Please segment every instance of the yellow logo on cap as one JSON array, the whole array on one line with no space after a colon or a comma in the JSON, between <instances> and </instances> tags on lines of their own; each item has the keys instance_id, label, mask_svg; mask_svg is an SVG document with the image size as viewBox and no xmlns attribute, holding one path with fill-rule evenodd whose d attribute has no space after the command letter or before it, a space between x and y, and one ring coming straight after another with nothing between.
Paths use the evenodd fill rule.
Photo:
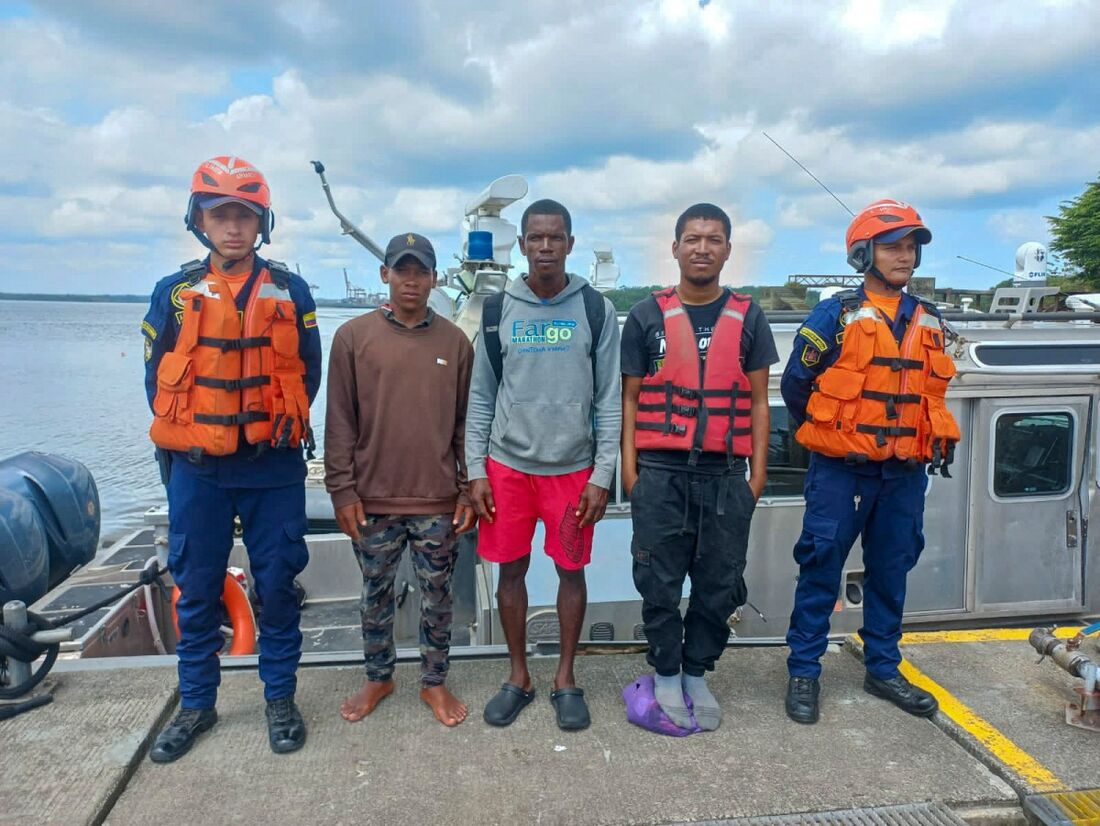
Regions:
<instances>
[{"instance_id":1,"label":"yellow logo on cap","mask_svg":"<svg viewBox=\"0 0 1100 826\"><path fill-rule=\"evenodd\" d=\"M409 233L406 237L407 245L410 246L414 246L416 240L413 234Z\"/></svg>"}]
</instances>

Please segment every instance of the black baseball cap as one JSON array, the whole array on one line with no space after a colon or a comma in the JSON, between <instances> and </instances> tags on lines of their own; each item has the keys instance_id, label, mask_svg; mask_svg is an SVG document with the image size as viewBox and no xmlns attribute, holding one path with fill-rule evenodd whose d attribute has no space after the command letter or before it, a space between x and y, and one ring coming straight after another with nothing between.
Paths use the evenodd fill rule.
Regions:
<instances>
[{"instance_id":1,"label":"black baseball cap","mask_svg":"<svg viewBox=\"0 0 1100 826\"><path fill-rule=\"evenodd\" d=\"M430 270L436 270L436 258L434 250L429 240L421 235L411 232L394 236L387 245L385 252L385 267L394 267L405 255L410 255Z\"/></svg>"}]
</instances>

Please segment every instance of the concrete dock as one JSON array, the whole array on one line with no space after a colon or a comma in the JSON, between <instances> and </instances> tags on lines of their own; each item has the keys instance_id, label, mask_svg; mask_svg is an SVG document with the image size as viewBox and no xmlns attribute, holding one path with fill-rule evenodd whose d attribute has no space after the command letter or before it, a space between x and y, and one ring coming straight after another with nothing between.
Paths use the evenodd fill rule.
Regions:
<instances>
[{"instance_id":1,"label":"concrete dock","mask_svg":"<svg viewBox=\"0 0 1100 826\"><path fill-rule=\"evenodd\" d=\"M626 723L621 688L647 668L638 654L604 654L579 657L576 674L589 699L594 724L586 731L559 732L548 697L556 660L546 657L531 660L539 697L509 729L492 729L480 719L484 704L508 673L504 659L455 660L449 684L471 707L470 720L451 730L439 725L417 696L417 664L399 665L397 692L364 721L350 725L337 714L340 701L361 686L362 669L350 665L303 667L297 697L310 729L303 751L279 757L267 748L261 685L252 669L224 671L217 725L179 762L162 767L147 760L148 746L158 727L176 711L175 671L170 667L126 667L126 662L59 665L49 679L55 684L55 703L0 724L0 824L204 824L526 824L791 823L790 814L817 813L798 822L1022 824L1032 814L1031 795L1083 794L1100 785L1100 734L1066 726L1063 711L1075 680L1048 661L1043 664L1019 634L907 635L903 645L908 675L935 687L943 708L933 720L913 718L862 691L863 669L856 644L832 649L824 661L821 722L801 727L784 717L785 648L747 647L726 651L711 682L726 712L720 730L678 739L653 734ZM1092 824L1088 810L1066 823Z\"/></svg>"}]
</instances>

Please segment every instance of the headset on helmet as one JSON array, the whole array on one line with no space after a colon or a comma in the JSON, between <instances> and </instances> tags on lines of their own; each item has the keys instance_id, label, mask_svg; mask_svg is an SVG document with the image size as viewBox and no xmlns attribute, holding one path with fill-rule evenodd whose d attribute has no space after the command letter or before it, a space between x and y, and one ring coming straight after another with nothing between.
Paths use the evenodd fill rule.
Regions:
<instances>
[{"instance_id":1,"label":"headset on helmet","mask_svg":"<svg viewBox=\"0 0 1100 826\"><path fill-rule=\"evenodd\" d=\"M873 266L873 244L877 241L881 243L891 243L912 233L917 243L914 269L919 266L921 258L921 246L932 241L931 232L923 223L919 213L907 203L889 199L883 199L870 204L854 217L848 228L846 236L847 261L858 273L870 272L878 277L882 277Z\"/></svg>"},{"instance_id":2,"label":"headset on helmet","mask_svg":"<svg viewBox=\"0 0 1100 826\"><path fill-rule=\"evenodd\" d=\"M232 201L239 202L258 212L260 219L260 242L257 249L264 243L270 243L270 235L274 227L274 215L271 209L270 191L264 176L250 163L242 158L231 156L217 156L202 163L192 177L191 192L184 224L207 248L213 249L209 239L195 224L195 213L198 208L210 208Z\"/></svg>"}]
</instances>

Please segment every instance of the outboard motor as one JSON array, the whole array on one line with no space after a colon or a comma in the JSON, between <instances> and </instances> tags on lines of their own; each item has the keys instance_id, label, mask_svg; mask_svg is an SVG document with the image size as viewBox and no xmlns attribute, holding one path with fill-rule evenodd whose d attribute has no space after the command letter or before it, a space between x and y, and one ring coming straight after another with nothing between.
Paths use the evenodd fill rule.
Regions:
<instances>
[{"instance_id":1,"label":"outboard motor","mask_svg":"<svg viewBox=\"0 0 1100 826\"><path fill-rule=\"evenodd\" d=\"M89 470L80 463L63 457L37 452L25 452L0 461L0 605L12 599L31 604L71 574L74 569L93 560L98 544L100 529L100 506L97 488Z\"/></svg>"}]
</instances>

